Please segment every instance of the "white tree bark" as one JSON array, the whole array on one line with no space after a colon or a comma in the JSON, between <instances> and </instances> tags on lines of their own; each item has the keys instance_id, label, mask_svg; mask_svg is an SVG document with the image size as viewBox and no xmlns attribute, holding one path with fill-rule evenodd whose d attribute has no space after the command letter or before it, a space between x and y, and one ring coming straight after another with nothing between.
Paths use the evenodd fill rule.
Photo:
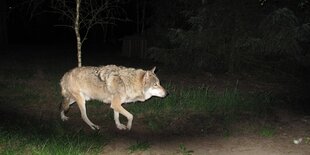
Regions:
<instances>
[{"instance_id":1,"label":"white tree bark","mask_svg":"<svg viewBox=\"0 0 310 155\"><path fill-rule=\"evenodd\" d=\"M80 32L79 33L80 27L79 19L80 13L80 8L81 0L76 0L76 15L74 27L75 32L77 41L77 55L78 63L78 67L81 67L82 65L82 58L81 53L82 55L82 48L81 50L82 45L81 41Z\"/></svg>"}]
</instances>

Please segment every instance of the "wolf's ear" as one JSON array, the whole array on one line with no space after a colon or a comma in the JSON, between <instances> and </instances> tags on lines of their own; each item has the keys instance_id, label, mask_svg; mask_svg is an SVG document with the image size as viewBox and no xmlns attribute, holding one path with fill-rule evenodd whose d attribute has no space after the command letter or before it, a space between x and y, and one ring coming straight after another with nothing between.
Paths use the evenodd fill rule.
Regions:
<instances>
[{"instance_id":1,"label":"wolf's ear","mask_svg":"<svg viewBox=\"0 0 310 155\"><path fill-rule=\"evenodd\" d=\"M151 70L152 73L155 73L156 69L156 66L154 66Z\"/></svg>"},{"instance_id":2,"label":"wolf's ear","mask_svg":"<svg viewBox=\"0 0 310 155\"><path fill-rule=\"evenodd\" d=\"M104 78L102 73L100 72L99 71L98 78L102 81L104 81Z\"/></svg>"},{"instance_id":3,"label":"wolf's ear","mask_svg":"<svg viewBox=\"0 0 310 155\"><path fill-rule=\"evenodd\" d=\"M99 71L99 75L98 76L101 81L105 81L107 77L106 76L106 72L104 70L100 70L102 71Z\"/></svg>"},{"instance_id":4,"label":"wolf's ear","mask_svg":"<svg viewBox=\"0 0 310 155\"><path fill-rule=\"evenodd\" d=\"M145 81L148 81L150 75L150 71L146 71L142 74L142 78L141 79L144 84L147 82Z\"/></svg>"}]
</instances>

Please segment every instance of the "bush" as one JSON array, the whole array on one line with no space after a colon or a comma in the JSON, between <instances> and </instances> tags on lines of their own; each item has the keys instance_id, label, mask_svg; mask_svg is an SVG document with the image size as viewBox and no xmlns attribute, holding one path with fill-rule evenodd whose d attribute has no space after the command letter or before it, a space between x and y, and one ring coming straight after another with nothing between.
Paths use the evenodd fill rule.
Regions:
<instances>
[{"instance_id":1,"label":"bush","mask_svg":"<svg viewBox=\"0 0 310 155\"><path fill-rule=\"evenodd\" d=\"M183 28L169 29L169 31L166 35L169 43L169 48L165 47L161 48L157 47L153 47L148 50L148 56L153 59L160 62L173 67L177 67L190 70L195 69L205 69L210 71L221 70L225 70L225 63L228 46L227 42L231 36L229 32L231 20L230 18L225 18L228 20L219 20L224 17L217 16L222 13L218 12L211 15L212 11L201 8L196 15L189 16L186 22L189 26L190 25L188 29ZM192 13L184 13L185 11L182 13L187 15Z\"/></svg>"},{"instance_id":2,"label":"bush","mask_svg":"<svg viewBox=\"0 0 310 155\"><path fill-rule=\"evenodd\" d=\"M277 10L273 12L264 19L260 24L258 28L258 37L254 37L248 36L249 37L239 38L234 44L234 50L232 54L231 61L234 62L230 64L231 66L231 71L241 70L239 68L245 69L244 65L249 67L246 69L253 69L272 72L290 74L296 74L301 65L303 65L307 58L305 55L305 49L302 49L301 42L309 42L310 37L309 33L310 27L306 24L300 25L298 19L291 10L286 8L282 8Z\"/></svg>"},{"instance_id":3,"label":"bush","mask_svg":"<svg viewBox=\"0 0 310 155\"><path fill-rule=\"evenodd\" d=\"M200 7L196 13L183 11L188 27L184 28L171 28L166 35L167 42L165 47L153 47L148 50L148 56L156 61L160 62L170 67L179 68L190 70L197 69L213 72L230 72L257 71L270 72L291 73L295 74L301 64L309 61L309 57L305 56L306 50L299 44L302 42L309 42L310 38L310 28L309 24L300 24L297 18L292 11L286 8L278 9L271 13L255 27L247 23L242 20L243 16L235 15L228 15L224 13L232 10L219 7L210 8Z\"/></svg>"}]
</instances>

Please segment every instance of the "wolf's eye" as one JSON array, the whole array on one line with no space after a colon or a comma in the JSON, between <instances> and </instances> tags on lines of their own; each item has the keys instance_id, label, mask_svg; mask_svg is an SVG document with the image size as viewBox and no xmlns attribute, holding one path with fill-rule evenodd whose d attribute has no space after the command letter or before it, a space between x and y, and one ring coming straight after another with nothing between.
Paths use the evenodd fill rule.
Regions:
<instances>
[{"instance_id":1,"label":"wolf's eye","mask_svg":"<svg viewBox=\"0 0 310 155\"><path fill-rule=\"evenodd\" d=\"M154 83L153 86L158 86L157 83Z\"/></svg>"}]
</instances>

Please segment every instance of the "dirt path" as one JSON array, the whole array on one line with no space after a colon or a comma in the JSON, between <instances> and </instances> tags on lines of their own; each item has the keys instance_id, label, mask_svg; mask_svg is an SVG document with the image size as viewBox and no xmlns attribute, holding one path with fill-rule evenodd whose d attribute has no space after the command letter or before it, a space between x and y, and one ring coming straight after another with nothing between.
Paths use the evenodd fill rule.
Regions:
<instances>
[{"instance_id":1,"label":"dirt path","mask_svg":"<svg viewBox=\"0 0 310 155\"><path fill-rule=\"evenodd\" d=\"M233 134L229 136L225 136L213 134L201 137L197 136L193 137L176 137L174 136L161 138L155 137L141 137L141 135L135 136L130 132L135 132L135 130L128 132L123 135L121 134L105 146L102 154L112 154L110 155L128 154L128 147L136 144L137 139L146 139L150 145L149 150L132 152L132 154L143 155L160 155L183 154L187 151L193 150L192 154L205 155L271 155L310 155L310 117L292 115L286 112L281 111L277 114L280 118L275 127L275 132L272 136L268 137L261 136L257 131L248 131L252 129L241 123L233 127L234 129ZM298 144L294 144L294 140L298 139L302 137L302 141ZM180 145L184 145L186 149L183 152L180 148Z\"/></svg>"},{"instance_id":2,"label":"dirt path","mask_svg":"<svg viewBox=\"0 0 310 155\"><path fill-rule=\"evenodd\" d=\"M166 155L173 154L183 154L180 148L180 144L184 144L186 150L190 150L194 151L193 154L203 154L234 155L271 155L281 155L285 154L298 155L306 155L310 154L310 148L309 144L302 143L297 145L293 144L289 138L280 138L276 137L270 138L263 138L255 136L239 136L235 137L231 137L225 138L221 137L185 138L180 138L169 141L161 141L151 142L151 146L148 150L144 151L138 151L131 154L146 154L144 155L153 154L155 155L160 154ZM126 154L128 153L128 146L132 145L136 141L122 138L114 139L114 140L106 146L105 146L103 154L109 154L113 155Z\"/></svg>"}]
</instances>

